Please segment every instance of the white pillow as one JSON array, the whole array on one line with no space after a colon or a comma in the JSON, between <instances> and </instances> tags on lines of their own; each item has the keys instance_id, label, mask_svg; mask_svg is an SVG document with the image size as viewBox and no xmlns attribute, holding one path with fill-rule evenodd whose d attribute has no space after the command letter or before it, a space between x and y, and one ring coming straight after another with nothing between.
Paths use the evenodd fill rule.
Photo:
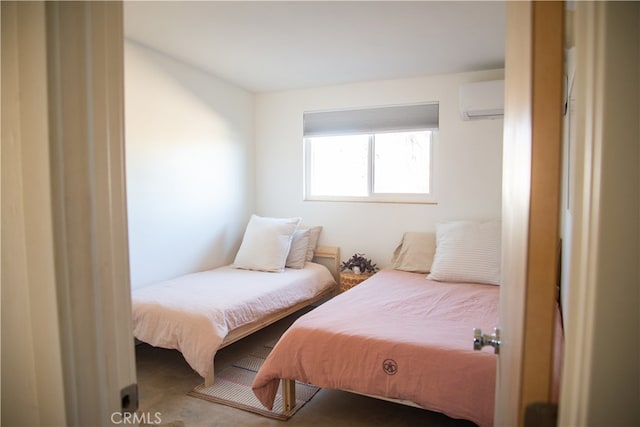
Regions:
<instances>
[{"instance_id":1,"label":"white pillow","mask_svg":"<svg viewBox=\"0 0 640 427\"><path fill-rule=\"evenodd\" d=\"M307 261L311 262L314 256L314 252L317 246L320 234L322 230L322 226L315 226L310 228L309 227L310 235L309 244L307 249L306 260Z\"/></svg>"},{"instance_id":2,"label":"white pillow","mask_svg":"<svg viewBox=\"0 0 640 427\"><path fill-rule=\"evenodd\" d=\"M290 248L293 236L302 218L271 218L252 215L245 231L242 242L233 264L235 268L263 271L278 272L283 271Z\"/></svg>"},{"instance_id":3,"label":"white pillow","mask_svg":"<svg viewBox=\"0 0 640 427\"><path fill-rule=\"evenodd\" d=\"M294 233L289 253L286 260L286 267L298 269L304 268L306 260L307 250L309 245L310 235L310 229L298 230Z\"/></svg>"},{"instance_id":4,"label":"white pillow","mask_svg":"<svg viewBox=\"0 0 640 427\"><path fill-rule=\"evenodd\" d=\"M427 273L430 271L436 249L436 238L434 232L405 232L401 243L394 251L391 263L391 267L398 270L420 273Z\"/></svg>"},{"instance_id":5,"label":"white pillow","mask_svg":"<svg viewBox=\"0 0 640 427\"><path fill-rule=\"evenodd\" d=\"M501 276L501 224L499 220L485 222L459 221L437 224L436 229L436 251L430 273L427 278L433 280L449 282L463 282L499 285Z\"/></svg>"}]
</instances>

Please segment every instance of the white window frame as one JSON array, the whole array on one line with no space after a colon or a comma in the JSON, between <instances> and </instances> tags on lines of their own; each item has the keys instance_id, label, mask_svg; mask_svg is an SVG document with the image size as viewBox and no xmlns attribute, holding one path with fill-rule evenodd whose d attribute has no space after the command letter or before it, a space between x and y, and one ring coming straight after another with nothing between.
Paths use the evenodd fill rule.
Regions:
<instances>
[{"instance_id":1,"label":"white window frame","mask_svg":"<svg viewBox=\"0 0 640 427\"><path fill-rule=\"evenodd\" d=\"M345 196L311 195L311 181L310 177L311 165L311 159L310 138L303 138L304 144L303 150L304 162L304 183L303 188L304 193L303 201L355 202L392 203L437 204L436 193L436 184L435 179L437 151L439 135L439 130L436 128L426 128L422 129L411 129L406 131L431 131L430 151L429 160L429 193L373 193L375 170L374 147L374 135L384 133L380 132L367 133L369 137L367 191L368 195L364 196ZM405 130L399 129L395 132L402 132Z\"/></svg>"}]
</instances>

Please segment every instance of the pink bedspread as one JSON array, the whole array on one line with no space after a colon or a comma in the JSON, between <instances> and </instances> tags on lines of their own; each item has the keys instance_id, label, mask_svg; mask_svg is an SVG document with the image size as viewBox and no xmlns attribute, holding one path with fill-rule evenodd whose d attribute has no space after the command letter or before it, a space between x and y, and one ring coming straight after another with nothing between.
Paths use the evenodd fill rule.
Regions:
<instances>
[{"instance_id":1,"label":"pink bedspread","mask_svg":"<svg viewBox=\"0 0 640 427\"><path fill-rule=\"evenodd\" d=\"M490 332L498 323L499 287L490 285L441 283L427 280L424 274L409 273L385 269L349 291L338 296L297 320L278 342L258 373L253 384L254 393L266 407L271 408L281 378L295 379L325 388L344 389L366 394L411 401L424 408L444 413L451 417L470 420L481 426L489 426L493 423L496 358L491 347L479 352L472 349L473 328L478 327Z\"/></svg>"}]
</instances>

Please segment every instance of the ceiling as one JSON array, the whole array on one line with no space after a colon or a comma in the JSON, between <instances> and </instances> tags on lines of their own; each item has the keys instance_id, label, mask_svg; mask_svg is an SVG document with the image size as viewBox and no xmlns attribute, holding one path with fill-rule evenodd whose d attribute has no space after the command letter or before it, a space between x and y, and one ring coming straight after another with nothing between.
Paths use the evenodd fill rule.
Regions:
<instances>
[{"instance_id":1,"label":"ceiling","mask_svg":"<svg viewBox=\"0 0 640 427\"><path fill-rule=\"evenodd\" d=\"M129 39L196 66L252 92L283 90L363 81L402 78L504 67L505 23L505 3L480 1L461 2L457 1L225 1L127 1L124 6L125 36Z\"/></svg>"}]
</instances>

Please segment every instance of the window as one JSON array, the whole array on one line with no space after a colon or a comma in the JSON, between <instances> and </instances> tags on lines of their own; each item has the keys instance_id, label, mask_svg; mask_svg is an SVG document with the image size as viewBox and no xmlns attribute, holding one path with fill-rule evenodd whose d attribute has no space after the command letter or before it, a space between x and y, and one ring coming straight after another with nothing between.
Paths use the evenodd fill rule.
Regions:
<instances>
[{"instance_id":1,"label":"window","mask_svg":"<svg viewBox=\"0 0 640 427\"><path fill-rule=\"evenodd\" d=\"M305 163L305 200L393 202L434 203L432 179L432 153L434 139L437 133L438 104L422 104L418 105L391 107L380 107L371 109L305 113L305 134L304 141Z\"/></svg>"}]
</instances>

